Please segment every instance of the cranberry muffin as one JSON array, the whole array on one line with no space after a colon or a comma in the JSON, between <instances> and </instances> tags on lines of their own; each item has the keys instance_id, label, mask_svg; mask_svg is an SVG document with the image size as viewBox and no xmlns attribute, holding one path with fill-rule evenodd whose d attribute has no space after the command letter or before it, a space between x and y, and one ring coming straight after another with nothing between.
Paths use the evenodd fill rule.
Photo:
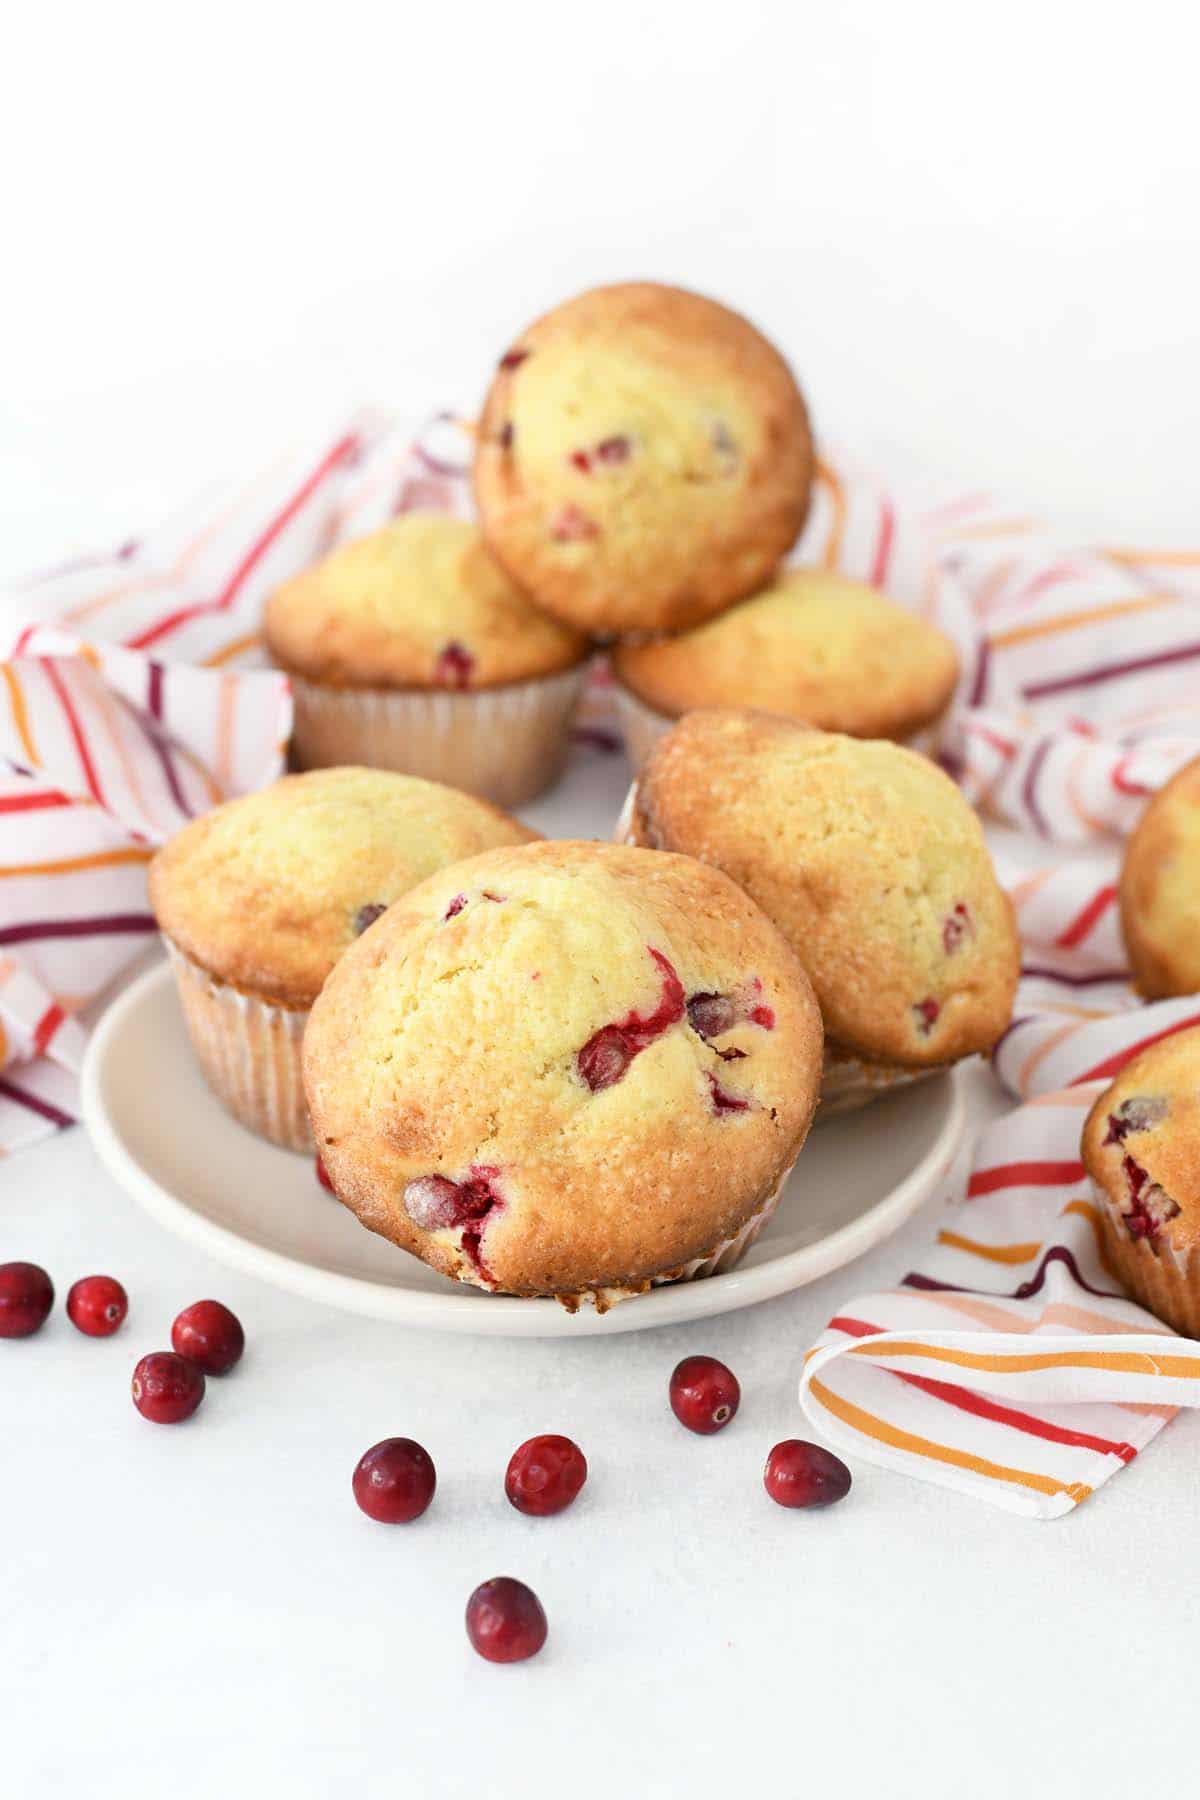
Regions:
<instances>
[{"instance_id":1,"label":"cranberry muffin","mask_svg":"<svg viewBox=\"0 0 1200 1800\"><path fill-rule=\"evenodd\" d=\"M193 1046L208 1083L240 1122L277 1144L299 1150L312 1146L298 1058L307 1012L338 957L401 895L433 872L488 847L526 843L536 835L485 802L428 781L351 766L286 777L267 789L226 803L190 823L157 854L149 870L150 900L170 953Z\"/></svg>"},{"instance_id":2,"label":"cranberry muffin","mask_svg":"<svg viewBox=\"0 0 1200 1800\"><path fill-rule=\"evenodd\" d=\"M765 1221L809 1129L821 1066L821 1026L813 992L795 955L753 902L720 872L686 859L596 843L555 841L484 853L415 888L341 959L313 1008L304 1043L305 1080L317 1144L338 1196L366 1225L446 1275L494 1291L605 1305L653 1285L731 1266Z\"/></svg>"},{"instance_id":3,"label":"cranberry muffin","mask_svg":"<svg viewBox=\"0 0 1200 1800\"><path fill-rule=\"evenodd\" d=\"M267 602L263 635L274 661L294 678L295 714L293 745L297 761L305 767L358 763L441 780L507 806L523 804L556 780L566 756L570 723L583 681L588 645L582 635L533 607L486 551L475 525L446 515L410 513L334 552L283 584Z\"/></svg>"},{"instance_id":4,"label":"cranberry muffin","mask_svg":"<svg viewBox=\"0 0 1200 1800\"><path fill-rule=\"evenodd\" d=\"M1119 887L1122 930L1129 959L1139 991L1148 998L1170 997L1200 992L1200 762L1199 758L1183 767L1150 801L1126 847Z\"/></svg>"},{"instance_id":5,"label":"cranberry muffin","mask_svg":"<svg viewBox=\"0 0 1200 1800\"><path fill-rule=\"evenodd\" d=\"M789 716L816 727L853 736L914 742L927 736L946 711L959 674L958 652L945 634L875 588L817 569L793 568L780 573L764 591L690 631L644 642L620 644L612 654L626 738L635 767L640 765L653 742L681 715L693 709L744 706Z\"/></svg>"},{"instance_id":6,"label":"cranberry muffin","mask_svg":"<svg viewBox=\"0 0 1200 1800\"><path fill-rule=\"evenodd\" d=\"M1081 1155L1098 1197L1105 1259L1132 1296L1176 1330L1191 1336L1200 1335L1200 1029L1192 1028L1155 1043L1130 1062L1093 1105L1082 1134Z\"/></svg>"},{"instance_id":7,"label":"cranberry muffin","mask_svg":"<svg viewBox=\"0 0 1200 1800\"><path fill-rule=\"evenodd\" d=\"M927 758L896 744L812 731L779 716L741 709L689 713L658 741L632 791L617 832L625 841L698 857L736 880L777 925L804 964L820 1002L827 1040L822 1099L825 1110L860 1104L882 1090L991 1048L1009 1021L1019 970L1019 948L1010 903L997 881L979 821L952 782Z\"/></svg>"},{"instance_id":8,"label":"cranberry muffin","mask_svg":"<svg viewBox=\"0 0 1200 1800\"><path fill-rule=\"evenodd\" d=\"M540 605L582 630L601 635L690 627L761 587L798 536L808 508L815 459L804 400L785 361L748 321L709 298L653 283L628 283L592 290L552 310L521 333L502 356L485 403L475 459L475 489L485 537L495 556Z\"/></svg>"}]
</instances>

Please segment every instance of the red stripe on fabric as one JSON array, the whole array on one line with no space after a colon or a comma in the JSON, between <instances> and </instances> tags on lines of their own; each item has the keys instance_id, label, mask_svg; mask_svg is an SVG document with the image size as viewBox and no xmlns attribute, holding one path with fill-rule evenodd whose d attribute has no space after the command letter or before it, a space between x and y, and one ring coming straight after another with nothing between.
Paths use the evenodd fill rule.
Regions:
<instances>
[{"instance_id":1,"label":"red stripe on fabric","mask_svg":"<svg viewBox=\"0 0 1200 1800\"><path fill-rule=\"evenodd\" d=\"M0 944L12 944L49 939L68 939L92 935L105 936L129 934L157 930L157 922L152 914L117 914L91 918L29 922L0 928Z\"/></svg>"},{"instance_id":2,"label":"red stripe on fabric","mask_svg":"<svg viewBox=\"0 0 1200 1800\"><path fill-rule=\"evenodd\" d=\"M347 434L331 450L252 546L216 598L182 608L126 641L129 648L146 649L193 618L228 609L247 577L324 479L359 444L355 434Z\"/></svg>"},{"instance_id":3,"label":"red stripe on fabric","mask_svg":"<svg viewBox=\"0 0 1200 1800\"><path fill-rule=\"evenodd\" d=\"M885 497L881 501L881 516L878 540L869 580L874 586L882 586L885 580L894 538L895 522L895 513L891 500Z\"/></svg>"},{"instance_id":4,"label":"red stripe on fabric","mask_svg":"<svg viewBox=\"0 0 1200 1800\"><path fill-rule=\"evenodd\" d=\"M69 797L59 792L0 797L0 814L22 812L71 806L77 803Z\"/></svg>"},{"instance_id":5,"label":"red stripe on fabric","mask_svg":"<svg viewBox=\"0 0 1200 1800\"><path fill-rule=\"evenodd\" d=\"M1064 1185L1081 1180L1085 1172L1083 1163L1077 1160L1065 1161L1031 1160L974 1171L969 1179L967 1192L969 1198L1011 1187Z\"/></svg>"},{"instance_id":6,"label":"red stripe on fabric","mask_svg":"<svg viewBox=\"0 0 1200 1800\"><path fill-rule=\"evenodd\" d=\"M995 1402L972 1390L906 1372L890 1371L907 1384L965 1412L1045 1440L1072 1447L1085 1448L1098 1453L1116 1456L1126 1463L1132 1462L1138 1452L1129 1443L1105 1439L1057 1425Z\"/></svg>"},{"instance_id":7,"label":"red stripe on fabric","mask_svg":"<svg viewBox=\"0 0 1200 1800\"><path fill-rule=\"evenodd\" d=\"M1132 756L1123 756L1114 769L1111 777L1114 787L1121 793L1130 797L1141 798L1148 796L1153 790L1143 783L1130 780L1125 774L1125 769Z\"/></svg>"},{"instance_id":8,"label":"red stripe on fabric","mask_svg":"<svg viewBox=\"0 0 1200 1800\"><path fill-rule=\"evenodd\" d=\"M1100 918L1117 897L1117 886L1113 884L1101 888L1073 920L1054 941L1056 948L1075 948L1088 936Z\"/></svg>"},{"instance_id":9,"label":"red stripe on fabric","mask_svg":"<svg viewBox=\"0 0 1200 1800\"><path fill-rule=\"evenodd\" d=\"M77 713L59 673L50 659L40 658L40 662L66 716L85 780L93 798L99 805L104 805L104 798Z\"/></svg>"},{"instance_id":10,"label":"red stripe on fabric","mask_svg":"<svg viewBox=\"0 0 1200 1800\"><path fill-rule=\"evenodd\" d=\"M897 1370L890 1370L902 1381L962 1411L1052 1442L1116 1456L1127 1464L1138 1454L1132 1445L1059 1426L988 1399L976 1392L957 1385ZM837 1316L829 1325L855 1337L880 1335L883 1328L848 1316Z\"/></svg>"},{"instance_id":11,"label":"red stripe on fabric","mask_svg":"<svg viewBox=\"0 0 1200 1800\"><path fill-rule=\"evenodd\" d=\"M12 653L12 660L19 658L37 630L38 625L29 625L22 630L16 640Z\"/></svg>"},{"instance_id":12,"label":"red stripe on fabric","mask_svg":"<svg viewBox=\"0 0 1200 1800\"><path fill-rule=\"evenodd\" d=\"M33 1040L34 1049L37 1055L43 1055L56 1032L67 1016L62 1006L55 1002L48 1008L39 1021L34 1033Z\"/></svg>"},{"instance_id":13,"label":"red stripe on fabric","mask_svg":"<svg viewBox=\"0 0 1200 1800\"><path fill-rule=\"evenodd\" d=\"M1025 685L1021 691L1026 699L1041 698L1079 687L1087 687L1200 656L1200 643L1193 643L1138 658L1097 667L1090 670Z\"/></svg>"},{"instance_id":14,"label":"red stripe on fabric","mask_svg":"<svg viewBox=\"0 0 1200 1800\"><path fill-rule=\"evenodd\" d=\"M7 1079L0 1078L0 1095L46 1119L60 1129L72 1126L75 1122L73 1117L50 1103L34 1095L23 1090Z\"/></svg>"},{"instance_id":15,"label":"red stripe on fabric","mask_svg":"<svg viewBox=\"0 0 1200 1800\"><path fill-rule=\"evenodd\" d=\"M1076 1082L1081 1083L1115 1075L1136 1055L1141 1051L1177 1033L1200 1023L1200 1013L1196 1013L1161 1031L1141 1039L1075 1078Z\"/></svg>"}]
</instances>

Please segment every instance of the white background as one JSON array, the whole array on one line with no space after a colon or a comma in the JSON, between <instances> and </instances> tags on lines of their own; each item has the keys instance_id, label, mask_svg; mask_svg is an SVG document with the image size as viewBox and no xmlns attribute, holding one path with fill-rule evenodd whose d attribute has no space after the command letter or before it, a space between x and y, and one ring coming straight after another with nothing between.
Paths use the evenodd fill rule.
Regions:
<instances>
[{"instance_id":1,"label":"white background","mask_svg":"<svg viewBox=\"0 0 1200 1800\"><path fill-rule=\"evenodd\" d=\"M4 1793L160 1796L629 1794L1114 1795L1195 1780L1186 1675L1195 1662L1198 1421L1187 1418L1076 1516L1042 1527L864 1468L848 1505L822 1519L777 1513L756 1488L764 1448L794 1429L797 1359L837 1302L910 1266L929 1216L850 1275L708 1328L566 1346L441 1341L342 1318L226 1275L149 1226L103 1178L78 1132L0 1171L0 1253L45 1260L62 1284L95 1265L128 1276L137 1316L113 1343L84 1344L63 1321L5 1353L0 1374L0 1763ZM474 403L493 359L530 314L590 281L646 274L712 290L760 320L793 357L823 430L1000 490L1105 539L1196 538L1200 141L1195 119L1196 28L1182 6L854 4L594 4L180 6L28 6L6 40L0 125L7 269L0 292L0 576L129 537L205 483L252 468L281 443L367 400L411 412ZM131 1355L160 1341L177 1306L214 1288L243 1312L254 1344L244 1369L182 1434L143 1426L125 1396ZM358 1451L392 1430L421 1437L443 1471L436 1512L408 1534L375 1530L352 1511L347 1480ZM469 1655L460 1607L474 1581L507 1567L532 1579L552 1615L551 1647L528 1668L493 1671ZM497 1498L504 1459L521 1436L551 1427L580 1437L596 1473L577 1511L556 1522L522 1522ZM687 1438L665 1416L662 1386L677 1356L702 1346L735 1363L748 1395L737 1426L713 1444Z\"/></svg>"}]
</instances>

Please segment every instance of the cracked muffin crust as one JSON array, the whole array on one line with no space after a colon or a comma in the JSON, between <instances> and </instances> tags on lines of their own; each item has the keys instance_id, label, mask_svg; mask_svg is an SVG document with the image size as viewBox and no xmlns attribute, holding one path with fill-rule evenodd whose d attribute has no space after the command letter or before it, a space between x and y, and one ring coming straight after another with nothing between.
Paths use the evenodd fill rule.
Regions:
<instances>
[{"instance_id":1,"label":"cracked muffin crust","mask_svg":"<svg viewBox=\"0 0 1200 1800\"><path fill-rule=\"evenodd\" d=\"M216 979L290 1009L309 1007L340 954L397 898L437 870L489 847L530 842L537 834L485 802L434 783L378 770L344 767L287 776L265 789L220 805L187 825L154 857L149 878L151 903L162 931L187 957Z\"/></svg>"},{"instance_id":2,"label":"cracked muffin crust","mask_svg":"<svg viewBox=\"0 0 1200 1800\"><path fill-rule=\"evenodd\" d=\"M1200 762L1199 758L1185 766L1149 802L1127 844L1120 879L1120 907L1123 937L1138 989L1146 998L1163 998L1200 992Z\"/></svg>"},{"instance_id":3,"label":"cracked muffin crust","mask_svg":"<svg viewBox=\"0 0 1200 1800\"><path fill-rule=\"evenodd\" d=\"M488 553L474 524L444 514L408 513L365 537L349 542L283 584L268 600L264 622L265 642L275 662L288 672L333 687L482 689L556 673L582 662L588 647L583 636L534 608Z\"/></svg>"},{"instance_id":4,"label":"cracked muffin crust","mask_svg":"<svg viewBox=\"0 0 1200 1800\"><path fill-rule=\"evenodd\" d=\"M758 908L724 876L687 859L603 844L554 841L485 853L416 887L342 958L313 1009L304 1043L305 1079L316 1141L338 1196L368 1226L449 1276L514 1294L607 1300L680 1275L758 1225L805 1139L816 1101L822 1030L813 992L794 954Z\"/></svg>"},{"instance_id":5,"label":"cracked muffin crust","mask_svg":"<svg viewBox=\"0 0 1200 1800\"><path fill-rule=\"evenodd\" d=\"M682 628L696 623L762 586L798 535L808 510L813 471L812 441L804 402L787 363L746 319L703 296L651 283L628 283L590 290L548 313L521 332L501 358L484 406L475 459L475 487L485 538L496 557L542 606L581 629L599 634Z\"/></svg>"},{"instance_id":6,"label":"cracked muffin crust","mask_svg":"<svg viewBox=\"0 0 1200 1800\"><path fill-rule=\"evenodd\" d=\"M614 672L627 690L658 714L673 719L692 709L744 706L790 716L816 727L855 736L903 739L932 725L948 706L958 675L958 652L944 633L875 588L817 569L796 568L781 572L767 589L703 625L674 637L618 646L613 655Z\"/></svg>"},{"instance_id":7,"label":"cracked muffin crust","mask_svg":"<svg viewBox=\"0 0 1200 1800\"><path fill-rule=\"evenodd\" d=\"M1134 1058L1094 1103L1084 1127L1080 1152L1099 1201L1105 1258L1116 1276L1138 1301L1177 1330L1195 1336L1200 1330L1200 1027L1166 1037Z\"/></svg>"},{"instance_id":8,"label":"cracked muffin crust","mask_svg":"<svg viewBox=\"0 0 1200 1800\"><path fill-rule=\"evenodd\" d=\"M925 757L898 745L812 731L779 716L741 709L689 713L657 744L634 788L621 827L628 841L699 857L737 880L778 926L803 962L820 1001L831 1058L850 1057L889 1067L929 1070L991 1047L1009 1021L1019 968L1019 949L1009 901L998 884L978 819L949 778Z\"/></svg>"},{"instance_id":9,"label":"cracked muffin crust","mask_svg":"<svg viewBox=\"0 0 1200 1800\"><path fill-rule=\"evenodd\" d=\"M433 783L369 769L337 768L284 778L269 788L227 803L190 823L157 854L150 869L150 900L171 954L179 996L195 1053L208 1083L230 1112L251 1130L289 1149L312 1147L300 1065L301 1034L312 1002L337 958L406 890L435 870L490 845L527 843L535 834L486 803Z\"/></svg>"}]
</instances>

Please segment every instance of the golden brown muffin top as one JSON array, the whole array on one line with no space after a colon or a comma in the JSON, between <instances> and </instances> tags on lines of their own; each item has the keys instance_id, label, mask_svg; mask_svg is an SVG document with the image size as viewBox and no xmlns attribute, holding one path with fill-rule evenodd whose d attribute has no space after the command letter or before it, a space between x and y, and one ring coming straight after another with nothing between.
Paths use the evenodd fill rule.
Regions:
<instances>
[{"instance_id":1,"label":"golden brown muffin top","mask_svg":"<svg viewBox=\"0 0 1200 1800\"><path fill-rule=\"evenodd\" d=\"M867 1058L916 1067L938 1065L990 1048L1009 1021L1019 968L1019 949L1010 905L996 878L979 821L950 779L923 756L892 743L814 732L776 715L724 709L689 713L657 743L635 785L623 828L629 841L699 857L737 880L782 930L812 978L831 1043Z\"/></svg>"},{"instance_id":2,"label":"golden brown muffin top","mask_svg":"<svg viewBox=\"0 0 1200 1800\"><path fill-rule=\"evenodd\" d=\"M956 648L946 635L876 589L824 571L798 568L782 572L767 589L699 627L671 638L617 647L613 663L619 679L647 705L672 718L695 708L744 706L792 716L816 727L860 737L903 737L920 730L942 715L953 693L959 666Z\"/></svg>"},{"instance_id":3,"label":"golden brown muffin top","mask_svg":"<svg viewBox=\"0 0 1200 1800\"><path fill-rule=\"evenodd\" d=\"M1154 1249L1164 1240L1177 1251L1200 1244L1200 1027L1174 1033L1132 1059L1092 1106L1082 1134L1081 1154L1089 1174L1114 1204L1132 1240L1144 1240Z\"/></svg>"},{"instance_id":4,"label":"golden brown muffin top","mask_svg":"<svg viewBox=\"0 0 1200 1800\"><path fill-rule=\"evenodd\" d=\"M555 673L580 663L589 648L584 637L534 607L489 555L474 524L447 515L411 512L358 540L347 543L285 583L268 599L263 632L271 656L284 670L333 686L393 688L487 688Z\"/></svg>"},{"instance_id":5,"label":"golden brown muffin top","mask_svg":"<svg viewBox=\"0 0 1200 1800\"><path fill-rule=\"evenodd\" d=\"M712 1250L741 1229L762 1206L804 1142L815 1103L821 1058L821 1024L810 986L792 950L754 904L725 877L688 859L597 843L555 841L486 853L415 888L342 958L313 1009L304 1041L305 1080L316 1140L339 1195L365 1224L451 1276L521 1294L575 1294L640 1285Z\"/></svg>"},{"instance_id":6,"label":"golden brown muffin top","mask_svg":"<svg viewBox=\"0 0 1200 1800\"><path fill-rule=\"evenodd\" d=\"M192 821L157 854L150 868L150 900L162 931L178 948L213 977L270 1002L294 1009L309 1007L338 957L394 900L433 872L490 846L528 842L537 835L486 802L434 782L371 769L340 766L283 778L268 788L229 802Z\"/></svg>"},{"instance_id":7,"label":"golden brown muffin top","mask_svg":"<svg viewBox=\"0 0 1200 1800\"><path fill-rule=\"evenodd\" d=\"M496 557L540 604L581 629L600 635L691 626L763 585L800 531L808 508L814 459L805 404L786 362L748 320L703 296L651 283L629 283L594 289L554 309L525 329L502 357L484 406L475 462L475 485L485 538Z\"/></svg>"},{"instance_id":8,"label":"golden brown muffin top","mask_svg":"<svg viewBox=\"0 0 1200 1800\"><path fill-rule=\"evenodd\" d=\"M1199 758L1185 766L1150 801L1126 847L1120 879L1120 911L1125 944L1139 991L1150 999L1200 992L1200 762Z\"/></svg>"}]
</instances>

